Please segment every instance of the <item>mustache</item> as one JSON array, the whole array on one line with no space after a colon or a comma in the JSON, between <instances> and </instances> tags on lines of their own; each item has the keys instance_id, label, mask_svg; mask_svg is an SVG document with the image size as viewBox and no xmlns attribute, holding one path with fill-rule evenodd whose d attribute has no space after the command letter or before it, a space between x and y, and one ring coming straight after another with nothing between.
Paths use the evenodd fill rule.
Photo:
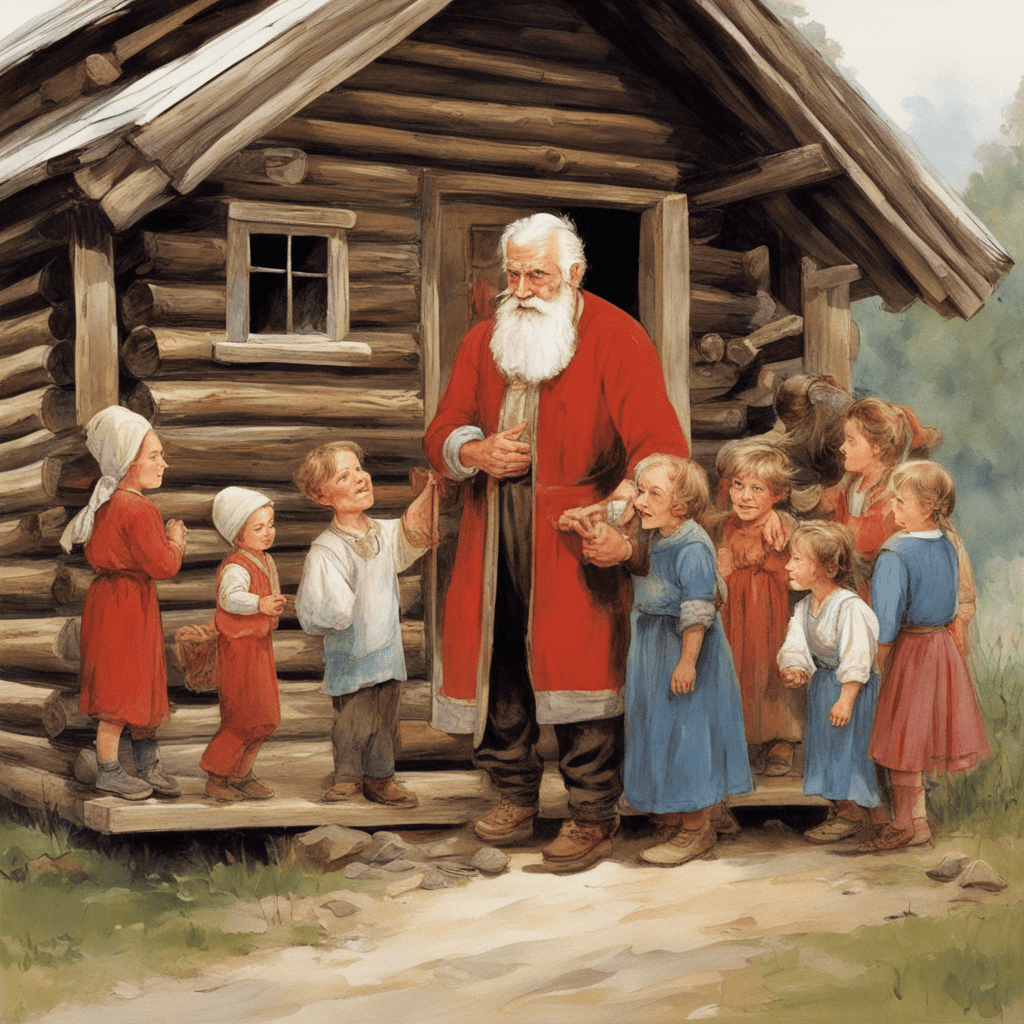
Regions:
<instances>
[{"instance_id":1,"label":"mustache","mask_svg":"<svg viewBox=\"0 0 1024 1024\"><path fill-rule=\"evenodd\" d=\"M508 310L513 311L520 309L528 309L538 311L550 316L558 312L561 307L556 300L545 300L535 296L531 296L525 299L519 299L509 290L507 289L496 296L496 310L504 311Z\"/></svg>"}]
</instances>

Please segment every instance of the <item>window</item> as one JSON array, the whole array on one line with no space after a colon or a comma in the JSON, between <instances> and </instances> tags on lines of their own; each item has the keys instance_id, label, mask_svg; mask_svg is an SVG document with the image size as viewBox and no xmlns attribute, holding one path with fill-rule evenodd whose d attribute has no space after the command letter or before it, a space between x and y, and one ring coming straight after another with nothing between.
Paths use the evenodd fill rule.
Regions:
<instances>
[{"instance_id":1,"label":"window","mask_svg":"<svg viewBox=\"0 0 1024 1024\"><path fill-rule=\"evenodd\" d=\"M355 224L356 214L347 210L271 203L231 202L228 213L227 268L227 341L215 344L214 358L229 362L294 362L342 365L369 361L369 346L353 339L346 340L349 330L347 230Z\"/></svg>"}]
</instances>

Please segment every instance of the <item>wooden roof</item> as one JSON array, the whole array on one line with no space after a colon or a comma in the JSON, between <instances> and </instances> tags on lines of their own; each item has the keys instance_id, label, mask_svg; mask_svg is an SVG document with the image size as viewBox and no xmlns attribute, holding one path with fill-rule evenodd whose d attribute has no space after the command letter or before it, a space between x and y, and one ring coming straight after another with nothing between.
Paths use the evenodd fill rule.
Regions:
<instances>
[{"instance_id":1,"label":"wooden roof","mask_svg":"<svg viewBox=\"0 0 1024 1024\"><path fill-rule=\"evenodd\" d=\"M199 0L189 3L148 0L73 0L0 45L0 90L14 100L0 115L0 200L73 171L79 191L100 202L117 229L126 227L177 194L190 192L224 161L389 50L449 5L450 0ZM903 309L918 297L944 315L974 316L1012 265L1011 259L955 193L905 148L882 117L794 30L753 0L564 0L643 69L731 136L736 151L757 160L815 145L842 173L793 193L766 190L754 211L773 221L801 250L828 265L854 260L891 308ZM444 17L458 17L459 2Z\"/></svg>"}]
</instances>

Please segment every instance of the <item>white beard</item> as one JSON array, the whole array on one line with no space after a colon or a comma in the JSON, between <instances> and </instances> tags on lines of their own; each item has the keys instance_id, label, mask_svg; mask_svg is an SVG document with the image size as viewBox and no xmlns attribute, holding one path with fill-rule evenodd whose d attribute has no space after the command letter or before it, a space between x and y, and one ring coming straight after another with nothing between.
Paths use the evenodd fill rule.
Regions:
<instances>
[{"instance_id":1,"label":"white beard","mask_svg":"<svg viewBox=\"0 0 1024 1024\"><path fill-rule=\"evenodd\" d=\"M496 310L490 344L490 348L498 368L507 377L533 384L555 377L565 369L575 354L577 339L575 319L576 307L576 291L565 281L554 299L545 301L536 297L520 300L510 293L504 293Z\"/></svg>"}]
</instances>

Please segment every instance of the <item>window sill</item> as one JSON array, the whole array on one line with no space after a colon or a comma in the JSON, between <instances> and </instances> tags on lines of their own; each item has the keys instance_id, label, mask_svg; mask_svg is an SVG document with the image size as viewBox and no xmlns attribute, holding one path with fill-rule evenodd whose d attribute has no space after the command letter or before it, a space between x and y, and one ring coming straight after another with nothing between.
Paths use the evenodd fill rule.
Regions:
<instances>
[{"instance_id":1,"label":"window sill","mask_svg":"<svg viewBox=\"0 0 1024 1024\"><path fill-rule=\"evenodd\" d=\"M278 338L239 342L217 341L212 348L214 361L229 363L286 363L327 366L361 366L369 363L372 355L370 345L350 338L341 341L313 340L297 340L299 336L282 336Z\"/></svg>"}]
</instances>

